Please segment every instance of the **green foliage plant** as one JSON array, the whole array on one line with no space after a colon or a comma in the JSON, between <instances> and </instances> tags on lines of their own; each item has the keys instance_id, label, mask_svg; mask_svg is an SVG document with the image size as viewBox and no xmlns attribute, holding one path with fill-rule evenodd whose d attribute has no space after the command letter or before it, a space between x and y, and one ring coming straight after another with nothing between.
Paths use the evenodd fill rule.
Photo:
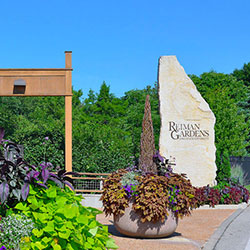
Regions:
<instances>
[{"instance_id":1,"label":"green foliage plant","mask_svg":"<svg viewBox=\"0 0 250 250\"><path fill-rule=\"evenodd\" d=\"M48 189L41 189L36 186L32 186L26 202L20 202L9 212L21 212L33 220L36 228L32 232L29 247L24 249L31 249L35 250L46 249L60 250L93 249L97 250L108 249L116 249L117 247L114 242L114 240L109 237L108 228L100 223L96 220L96 215L102 213L99 210L81 205L81 196L77 196L68 188L62 189L49 180Z\"/></svg>"},{"instance_id":2,"label":"green foliage plant","mask_svg":"<svg viewBox=\"0 0 250 250\"><path fill-rule=\"evenodd\" d=\"M216 152L216 164L217 166L216 179L218 183L222 182L226 179L230 178L231 176L231 168L229 156L227 149L222 151L218 148Z\"/></svg>"},{"instance_id":3,"label":"green foliage plant","mask_svg":"<svg viewBox=\"0 0 250 250\"><path fill-rule=\"evenodd\" d=\"M246 185L245 187L250 193L250 185Z\"/></svg>"},{"instance_id":4,"label":"green foliage plant","mask_svg":"<svg viewBox=\"0 0 250 250\"><path fill-rule=\"evenodd\" d=\"M8 250L14 250L18 249L19 246L24 246L26 247L25 241L30 237L31 233L34 228L34 224L33 221L23 214L13 214L6 217L3 217L0 222L0 245L4 245Z\"/></svg>"},{"instance_id":5,"label":"green foliage plant","mask_svg":"<svg viewBox=\"0 0 250 250\"><path fill-rule=\"evenodd\" d=\"M121 182L122 186L130 185L130 184L134 185L138 185L139 183L139 182L136 178L139 174L137 172L129 171L123 175L121 179Z\"/></svg>"}]
</instances>

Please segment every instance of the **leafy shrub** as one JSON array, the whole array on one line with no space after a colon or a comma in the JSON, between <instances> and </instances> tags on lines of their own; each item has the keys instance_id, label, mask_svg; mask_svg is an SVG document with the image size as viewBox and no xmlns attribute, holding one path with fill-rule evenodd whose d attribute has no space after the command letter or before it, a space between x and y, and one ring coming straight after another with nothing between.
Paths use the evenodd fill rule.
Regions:
<instances>
[{"instance_id":1,"label":"leafy shrub","mask_svg":"<svg viewBox=\"0 0 250 250\"><path fill-rule=\"evenodd\" d=\"M231 174L231 167L230 162L229 155L227 151L228 150L221 150L217 149L216 154L216 163L217 167L216 176L217 174L216 179L218 183L222 182L226 179L230 178Z\"/></svg>"},{"instance_id":2,"label":"leafy shrub","mask_svg":"<svg viewBox=\"0 0 250 250\"><path fill-rule=\"evenodd\" d=\"M218 189L219 189L222 196L221 201L222 204L238 204L242 202L248 202L249 198L249 191L244 187L232 179L226 179L226 180L213 188Z\"/></svg>"},{"instance_id":3,"label":"leafy shrub","mask_svg":"<svg viewBox=\"0 0 250 250\"><path fill-rule=\"evenodd\" d=\"M98 250L109 248L114 249L118 247L114 244L114 239L109 238L108 228L100 223L96 220L96 215L101 213L98 209L83 207L81 204L81 196L76 196L69 188L61 189L50 181L49 182L48 189L41 189L36 186L31 187L27 202L21 202L16 205L12 212L20 211L33 220L36 228L32 232L29 248L24 249L52 249L57 250L63 249L67 250L80 249L94 249Z\"/></svg>"},{"instance_id":4,"label":"leafy shrub","mask_svg":"<svg viewBox=\"0 0 250 250\"><path fill-rule=\"evenodd\" d=\"M25 241L31 234L32 229L34 228L34 224L33 221L22 214L16 215L13 214L6 217L2 218L0 225L0 244L3 244L8 250L15 249L16 249L21 245L25 246Z\"/></svg>"},{"instance_id":5,"label":"leafy shrub","mask_svg":"<svg viewBox=\"0 0 250 250\"><path fill-rule=\"evenodd\" d=\"M199 206L207 204L212 207L220 203L221 199L221 195L219 191L219 190L210 187L208 186L210 185L199 188L196 188L195 193L195 197Z\"/></svg>"},{"instance_id":6,"label":"leafy shrub","mask_svg":"<svg viewBox=\"0 0 250 250\"><path fill-rule=\"evenodd\" d=\"M228 179L226 181L220 182L217 186L213 187L206 186L204 187L196 188L195 195L195 196L198 206L207 204L213 207L218 204L238 204L244 202L248 202L249 198L249 191L244 187L234 181L235 180Z\"/></svg>"},{"instance_id":7,"label":"leafy shrub","mask_svg":"<svg viewBox=\"0 0 250 250\"><path fill-rule=\"evenodd\" d=\"M131 157L133 144L129 133L119 126L112 126L108 124L100 124L99 119L98 122L92 121L85 121L80 123L79 121L74 121L75 125L73 129L73 149L72 154L74 169L74 171L82 172L86 172L107 173L114 171L120 168L125 168L133 162Z\"/></svg>"}]
</instances>

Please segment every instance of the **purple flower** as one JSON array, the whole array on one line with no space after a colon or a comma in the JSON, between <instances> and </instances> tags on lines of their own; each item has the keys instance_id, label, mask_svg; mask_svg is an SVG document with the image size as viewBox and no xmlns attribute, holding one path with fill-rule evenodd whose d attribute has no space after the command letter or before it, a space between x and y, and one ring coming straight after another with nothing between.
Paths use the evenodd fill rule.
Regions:
<instances>
[{"instance_id":1,"label":"purple flower","mask_svg":"<svg viewBox=\"0 0 250 250\"><path fill-rule=\"evenodd\" d=\"M44 140L48 141L49 139L48 135L47 137L44 138Z\"/></svg>"},{"instance_id":2,"label":"purple flower","mask_svg":"<svg viewBox=\"0 0 250 250\"><path fill-rule=\"evenodd\" d=\"M1 250L6 250L8 249L4 246L3 245L0 249Z\"/></svg>"},{"instance_id":3,"label":"purple flower","mask_svg":"<svg viewBox=\"0 0 250 250\"><path fill-rule=\"evenodd\" d=\"M164 162L164 158L160 155L158 151L157 151L155 155L153 155L154 158L158 158L160 162L164 163L162 162Z\"/></svg>"}]
</instances>

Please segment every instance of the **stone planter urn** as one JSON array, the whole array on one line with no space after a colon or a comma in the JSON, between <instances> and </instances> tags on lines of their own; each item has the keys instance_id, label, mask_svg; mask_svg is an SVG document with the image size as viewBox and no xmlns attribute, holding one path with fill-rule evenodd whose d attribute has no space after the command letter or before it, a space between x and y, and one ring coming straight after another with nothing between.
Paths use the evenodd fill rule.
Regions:
<instances>
[{"instance_id":1,"label":"stone planter urn","mask_svg":"<svg viewBox=\"0 0 250 250\"><path fill-rule=\"evenodd\" d=\"M114 225L118 232L125 235L133 237L146 238L159 238L168 236L174 233L177 227L178 221L178 219L173 215L172 211L168 211L169 216L167 217L163 223L161 221L157 222L146 222L142 223L140 219L140 214L136 213L132 208L132 202L130 202L129 207L125 209L125 213L123 215L119 215L119 216L114 215Z\"/></svg>"}]
</instances>

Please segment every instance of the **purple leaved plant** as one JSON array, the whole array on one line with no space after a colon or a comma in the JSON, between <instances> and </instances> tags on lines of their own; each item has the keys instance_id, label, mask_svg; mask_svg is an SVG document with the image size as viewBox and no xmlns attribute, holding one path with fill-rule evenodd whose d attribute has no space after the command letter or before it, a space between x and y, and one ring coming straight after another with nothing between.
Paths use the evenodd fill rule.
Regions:
<instances>
[{"instance_id":1,"label":"purple leaved plant","mask_svg":"<svg viewBox=\"0 0 250 250\"><path fill-rule=\"evenodd\" d=\"M42 188L47 188L48 181L52 181L58 185L62 188L67 184L72 190L73 188L71 184L72 179L68 176L79 175L73 172L66 172L65 170L61 170L56 173L51 173L48 169L52 166L51 162L43 163L39 167L29 164L21 158L19 147L14 143L3 139L4 135L4 129L0 128L0 201L2 206L11 208L15 206L18 202L26 200L29 194L30 189L30 185L36 185ZM11 158L7 157L10 155L12 156Z\"/></svg>"},{"instance_id":2,"label":"purple leaved plant","mask_svg":"<svg viewBox=\"0 0 250 250\"><path fill-rule=\"evenodd\" d=\"M171 165L175 165L173 164L171 164L168 159L166 159L160 155L161 154L157 151L153 156L153 160L155 163L157 167L157 171L159 176L165 176L169 178L170 177L170 173L173 173L173 170Z\"/></svg>"}]
</instances>

